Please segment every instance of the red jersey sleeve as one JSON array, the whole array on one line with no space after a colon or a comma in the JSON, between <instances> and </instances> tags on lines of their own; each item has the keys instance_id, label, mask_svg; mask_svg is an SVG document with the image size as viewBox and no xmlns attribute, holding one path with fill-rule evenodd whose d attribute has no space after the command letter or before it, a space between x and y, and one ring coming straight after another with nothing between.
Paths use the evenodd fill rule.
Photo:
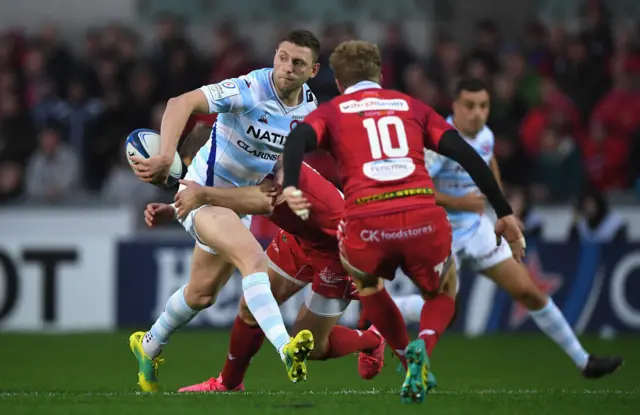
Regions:
<instances>
[{"instance_id":1,"label":"red jersey sleeve","mask_svg":"<svg viewBox=\"0 0 640 415\"><path fill-rule=\"evenodd\" d=\"M440 139L445 132L454 129L449 123L432 108L420 101L414 99L412 103L416 109L418 117L423 122L424 142L426 148L432 150L437 151Z\"/></svg>"},{"instance_id":2,"label":"red jersey sleeve","mask_svg":"<svg viewBox=\"0 0 640 415\"><path fill-rule=\"evenodd\" d=\"M331 110L331 107L329 103L323 103L315 110L305 117L304 123L308 124L316 131L318 148L326 148L327 144L328 128L328 115Z\"/></svg>"}]
</instances>

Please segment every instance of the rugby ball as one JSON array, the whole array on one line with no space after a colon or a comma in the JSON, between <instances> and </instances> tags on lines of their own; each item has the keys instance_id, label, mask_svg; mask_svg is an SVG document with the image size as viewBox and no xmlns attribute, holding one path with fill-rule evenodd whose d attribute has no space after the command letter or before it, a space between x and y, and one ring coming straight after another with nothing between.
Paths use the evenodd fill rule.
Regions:
<instances>
[{"instance_id":1,"label":"rugby ball","mask_svg":"<svg viewBox=\"0 0 640 415\"><path fill-rule=\"evenodd\" d=\"M128 162L132 167L135 163L131 159L132 156L139 156L144 158L148 158L160 154L161 147L160 144L160 133L149 129L137 129L129 134L126 140L126 153ZM176 185L182 176L183 167L181 159L177 151L176 152L169 172L169 176L165 187Z\"/></svg>"}]
</instances>

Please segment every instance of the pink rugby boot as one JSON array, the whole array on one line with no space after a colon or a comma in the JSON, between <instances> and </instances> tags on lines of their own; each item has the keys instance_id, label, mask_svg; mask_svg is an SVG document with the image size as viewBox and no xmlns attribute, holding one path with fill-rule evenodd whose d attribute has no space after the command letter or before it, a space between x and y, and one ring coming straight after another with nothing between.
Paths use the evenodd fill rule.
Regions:
<instances>
[{"instance_id":1,"label":"pink rugby boot","mask_svg":"<svg viewBox=\"0 0 640 415\"><path fill-rule=\"evenodd\" d=\"M236 391L241 392L245 391L244 383L242 383L236 387L232 389L228 389L223 385L222 381L222 377L220 374L218 378L211 378L208 380L201 383L189 386L184 387L179 389L178 392L225 392Z\"/></svg>"},{"instance_id":2,"label":"pink rugby boot","mask_svg":"<svg viewBox=\"0 0 640 415\"><path fill-rule=\"evenodd\" d=\"M386 342L375 327L376 326L371 325L368 330L373 331L380 339L380 344L369 353L360 352L358 359L358 372L361 378L368 380L372 379L378 375L384 365L384 354Z\"/></svg>"}]
</instances>

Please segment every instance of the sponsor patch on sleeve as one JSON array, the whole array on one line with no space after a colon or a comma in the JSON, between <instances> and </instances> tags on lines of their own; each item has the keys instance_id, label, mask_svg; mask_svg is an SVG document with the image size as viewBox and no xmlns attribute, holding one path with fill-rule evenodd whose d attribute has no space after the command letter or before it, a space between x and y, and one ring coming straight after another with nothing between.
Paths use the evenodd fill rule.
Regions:
<instances>
[{"instance_id":1,"label":"sponsor patch on sleeve","mask_svg":"<svg viewBox=\"0 0 640 415\"><path fill-rule=\"evenodd\" d=\"M229 80L214 84L206 85L214 101L216 101L235 96L240 94L240 90L235 82Z\"/></svg>"}]
</instances>

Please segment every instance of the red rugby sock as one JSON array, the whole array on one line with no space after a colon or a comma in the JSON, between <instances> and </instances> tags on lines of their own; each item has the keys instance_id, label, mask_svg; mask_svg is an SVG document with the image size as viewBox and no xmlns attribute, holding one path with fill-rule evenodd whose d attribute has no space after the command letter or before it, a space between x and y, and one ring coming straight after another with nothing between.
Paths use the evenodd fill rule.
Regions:
<instances>
[{"instance_id":1,"label":"red rugby sock","mask_svg":"<svg viewBox=\"0 0 640 415\"><path fill-rule=\"evenodd\" d=\"M236 317L231 331L229 348L229 352L222 373L222 384L228 389L232 389L241 384L248 368L252 357L258 352L264 340L265 336L259 326L250 326L239 317Z\"/></svg>"},{"instance_id":2,"label":"red rugby sock","mask_svg":"<svg viewBox=\"0 0 640 415\"><path fill-rule=\"evenodd\" d=\"M398 308L389 295L385 288L375 294L366 296L360 296L360 301L368 319L377 329L400 359L405 367L404 351L409 342L409 337L406 328L405 322Z\"/></svg>"},{"instance_id":3,"label":"red rugby sock","mask_svg":"<svg viewBox=\"0 0 640 415\"><path fill-rule=\"evenodd\" d=\"M334 326L329 335L329 346L327 351L321 360L333 359L351 354L360 351L368 352L377 347L380 343L380 338L372 331L367 331L353 330L343 326Z\"/></svg>"},{"instance_id":4,"label":"red rugby sock","mask_svg":"<svg viewBox=\"0 0 640 415\"><path fill-rule=\"evenodd\" d=\"M431 356L433 350L438 342L440 337L444 332L453 318L455 311L455 302L451 297L441 294L434 298L427 300L423 306L420 317L420 330L419 337L424 340L428 355Z\"/></svg>"}]
</instances>

